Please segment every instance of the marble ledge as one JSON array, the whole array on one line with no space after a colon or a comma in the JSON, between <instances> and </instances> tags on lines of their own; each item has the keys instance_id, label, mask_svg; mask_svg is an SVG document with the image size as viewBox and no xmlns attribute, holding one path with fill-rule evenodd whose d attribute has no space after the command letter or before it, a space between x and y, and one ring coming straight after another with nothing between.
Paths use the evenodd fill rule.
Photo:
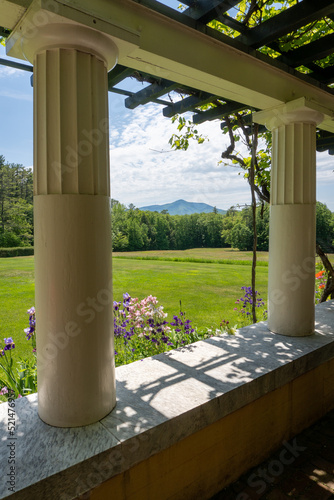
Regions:
<instances>
[{"instance_id":1,"label":"marble ledge","mask_svg":"<svg viewBox=\"0 0 334 500\"><path fill-rule=\"evenodd\" d=\"M100 422L81 428L62 429L49 426L40 420L37 413L37 394L17 400L15 405L15 494L8 490L7 475L10 470L8 462L10 444L14 442L8 431L8 404L0 404L0 462L3 473L0 479L0 498L24 499L47 498L69 500L83 494L95 486L223 417L334 357L334 300L316 306L316 333L309 337L287 337L273 334L267 328L266 323L261 323L240 329L235 336L214 337L173 351L117 368L117 407Z\"/></svg>"}]
</instances>

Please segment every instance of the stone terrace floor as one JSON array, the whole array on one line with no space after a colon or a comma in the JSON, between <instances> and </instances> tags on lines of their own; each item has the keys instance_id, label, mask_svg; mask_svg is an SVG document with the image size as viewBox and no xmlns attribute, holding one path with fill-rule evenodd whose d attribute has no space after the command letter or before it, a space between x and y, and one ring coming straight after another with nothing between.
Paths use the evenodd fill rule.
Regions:
<instances>
[{"instance_id":1,"label":"stone terrace floor","mask_svg":"<svg viewBox=\"0 0 334 500\"><path fill-rule=\"evenodd\" d=\"M282 448L265 461L245 474L237 481L214 496L210 500L287 500L291 499L306 500L323 500L334 499L334 409L320 420L287 443L282 443Z\"/></svg>"}]
</instances>

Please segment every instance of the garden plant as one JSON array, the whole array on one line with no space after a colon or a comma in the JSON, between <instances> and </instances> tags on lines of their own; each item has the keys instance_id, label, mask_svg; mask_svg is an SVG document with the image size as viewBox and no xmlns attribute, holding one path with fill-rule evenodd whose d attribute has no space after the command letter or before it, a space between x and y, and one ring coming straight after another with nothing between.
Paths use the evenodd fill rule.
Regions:
<instances>
[{"instance_id":1,"label":"garden plant","mask_svg":"<svg viewBox=\"0 0 334 500\"><path fill-rule=\"evenodd\" d=\"M213 326L200 330L193 326L191 320L187 318L180 301L180 312L169 321L163 307L155 296L150 295L141 300L136 297L131 297L128 293L124 293L122 301L114 301L113 305L114 321L114 332L115 362L117 366L129 363L174 349L181 348L185 345L217 335L228 334L234 334L238 328L251 324L252 320L251 312L254 299L256 308L259 312L258 317L265 321L267 317L266 303L257 290L253 299L252 289L249 285L241 287L243 295L236 301L234 311L238 312L239 320L238 325L231 326L228 320L223 319L218 326ZM37 391L36 348L36 319L35 308L31 307L27 312L29 316L29 326L24 330L27 341L31 343L33 358L27 358L14 362L11 351L15 348L15 343L12 337L4 338L3 344L0 348L0 402L5 402L8 396L14 394L16 399ZM319 263L317 267L315 293L315 303L319 302L326 280L326 272Z\"/></svg>"}]
</instances>

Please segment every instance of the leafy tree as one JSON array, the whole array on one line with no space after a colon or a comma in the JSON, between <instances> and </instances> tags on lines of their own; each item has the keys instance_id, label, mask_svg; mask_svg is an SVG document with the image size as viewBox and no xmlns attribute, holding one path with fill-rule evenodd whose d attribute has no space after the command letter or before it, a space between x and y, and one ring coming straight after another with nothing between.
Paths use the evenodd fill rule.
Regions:
<instances>
[{"instance_id":1,"label":"leafy tree","mask_svg":"<svg viewBox=\"0 0 334 500\"><path fill-rule=\"evenodd\" d=\"M262 251L268 251L269 247L269 222L270 210L268 204L265 204L257 209L256 221L257 227L257 250Z\"/></svg>"},{"instance_id":2,"label":"leafy tree","mask_svg":"<svg viewBox=\"0 0 334 500\"><path fill-rule=\"evenodd\" d=\"M4 157L0 155L0 246L4 247L29 245L32 243L33 223L33 178L31 169L25 169L22 165L12 164L7 164Z\"/></svg>"},{"instance_id":3,"label":"leafy tree","mask_svg":"<svg viewBox=\"0 0 334 500\"><path fill-rule=\"evenodd\" d=\"M111 212L112 234L112 245L114 251L123 251L127 250L129 245L127 233L127 225L126 206L115 200L112 199L111 202L112 211Z\"/></svg>"},{"instance_id":4,"label":"leafy tree","mask_svg":"<svg viewBox=\"0 0 334 500\"><path fill-rule=\"evenodd\" d=\"M143 249L144 247L143 233L140 224L133 218L129 220L128 225L128 250L131 251L135 251Z\"/></svg>"},{"instance_id":5,"label":"leafy tree","mask_svg":"<svg viewBox=\"0 0 334 500\"><path fill-rule=\"evenodd\" d=\"M320 203L322 202L317 202L316 207L316 238L317 242L322 248L325 252L329 252L333 251L334 243L334 216L332 212L327 208L326 204Z\"/></svg>"},{"instance_id":6,"label":"leafy tree","mask_svg":"<svg viewBox=\"0 0 334 500\"><path fill-rule=\"evenodd\" d=\"M157 247L162 250L168 250L169 248L169 227L168 222L165 217L157 217L156 226L156 235L155 235Z\"/></svg>"},{"instance_id":7,"label":"leafy tree","mask_svg":"<svg viewBox=\"0 0 334 500\"><path fill-rule=\"evenodd\" d=\"M229 242L233 248L237 248L241 251L248 250L252 250L254 236L251 230L247 226L246 224L241 222L237 222L233 227L229 235Z\"/></svg>"}]
</instances>

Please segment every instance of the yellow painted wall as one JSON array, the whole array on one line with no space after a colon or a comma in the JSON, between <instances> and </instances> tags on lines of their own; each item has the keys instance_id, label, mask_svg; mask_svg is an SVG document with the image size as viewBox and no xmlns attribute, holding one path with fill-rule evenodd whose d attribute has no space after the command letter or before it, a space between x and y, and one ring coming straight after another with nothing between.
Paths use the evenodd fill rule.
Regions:
<instances>
[{"instance_id":1,"label":"yellow painted wall","mask_svg":"<svg viewBox=\"0 0 334 500\"><path fill-rule=\"evenodd\" d=\"M283 441L288 440L306 428L334 407L334 360L331 360L299 377L285 386L271 392L163 451L136 465L129 470L110 479L90 492L90 500L204 500L210 497L232 482L249 469L262 461L282 445Z\"/></svg>"}]
</instances>

